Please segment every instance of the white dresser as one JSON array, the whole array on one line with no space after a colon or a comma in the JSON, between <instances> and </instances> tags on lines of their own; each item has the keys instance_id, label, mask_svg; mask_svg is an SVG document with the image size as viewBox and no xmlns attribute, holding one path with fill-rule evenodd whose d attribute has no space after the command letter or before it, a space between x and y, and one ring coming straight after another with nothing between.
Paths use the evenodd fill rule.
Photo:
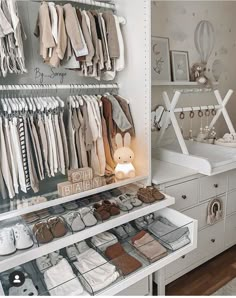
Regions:
<instances>
[{"instance_id":1,"label":"white dresser","mask_svg":"<svg viewBox=\"0 0 236 298\"><path fill-rule=\"evenodd\" d=\"M197 267L232 246L236 244L236 170L209 177L198 174L192 170L161 161L153 160L152 165L152 182L167 193L176 197L176 202L173 208L190 217L198 220L198 245L196 249L188 254L183 256L164 268L165 282L166 285L183 275ZM223 203L223 211L224 215L222 220L213 225L207 225L207 209L209 201L216 197L220 197ZM154 281L157 281L157 274L154 274Z\"/></svg>"}]
</instances>

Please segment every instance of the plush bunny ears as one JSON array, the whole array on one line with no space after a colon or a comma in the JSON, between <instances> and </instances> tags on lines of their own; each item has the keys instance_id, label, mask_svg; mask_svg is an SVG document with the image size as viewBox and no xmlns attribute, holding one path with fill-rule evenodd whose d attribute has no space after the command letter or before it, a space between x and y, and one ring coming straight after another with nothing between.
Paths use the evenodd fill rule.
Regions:
<instances>
[{"instance_id":1,"label":"plush bunny ears","mask_svg":"<svg viewBox=\"0 0 236 298\"><path fill-rule=\"evenodd\" d=\"M123 143L123 139L121 135L121 134L118 133L118 135L117 133L115 139L117 147L120 148L124 146L125 147L130 147L131 141L131 137L129 133L126 133L124 137L124 145Z\"/></svg>"}]
</instances>

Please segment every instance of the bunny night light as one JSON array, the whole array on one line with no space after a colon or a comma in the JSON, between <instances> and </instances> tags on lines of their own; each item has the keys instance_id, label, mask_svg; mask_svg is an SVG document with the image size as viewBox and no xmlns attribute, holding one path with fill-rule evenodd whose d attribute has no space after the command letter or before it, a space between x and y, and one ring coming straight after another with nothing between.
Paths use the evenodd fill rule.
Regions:
<instances>
[{"instance_id":1,"label":"bunny night light","mask_svg":"<svg viewBox=\"0 0 236 298\"><path fill-rule=\"evenodd\" d=\"M130 148L131 141L131 137L129 133L126 133L124 137L124 144L121 134L117 134L115 138L116 142L117 148L114 154L114 159L117 164L116 168L115 169L115 175L117 179L122 179L131 178L135 177L135 169L133 165L132 166L132 162L134 159L134 154L132 150Z\"/></svg>"}]
</instances>

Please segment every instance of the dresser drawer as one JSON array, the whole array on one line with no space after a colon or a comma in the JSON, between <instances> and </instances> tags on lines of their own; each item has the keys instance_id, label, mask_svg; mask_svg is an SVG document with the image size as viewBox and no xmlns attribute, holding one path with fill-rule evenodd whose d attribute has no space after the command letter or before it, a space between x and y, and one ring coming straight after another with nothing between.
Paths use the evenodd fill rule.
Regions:
<instances>
[{"instance_id":1,"label":"dresser drawer","mask_svg":"<svg viewBox=\"0 0 236 298\"><path fill-rule=\"evenodd\" d=\"M118 296L145 296L152 295L152 292L150 292L149 279L150 278L148 275L147 277L143 279L137 283L134 284L128 288L122 291L115 295Z\"/></svg>"},{"instance_id":2,"label":"dresser drawer","mask_svg":"<svg viewBox=\"0 0 236 298\"><path fill-rule=\"evenodd\" d=\"M228 194L227 207L226 211L227 215L231 214L236 211L236 190L232 191L229 193Z\"/></svg>"},{"instance_id":3,"label":"dresser drawer","mask_svg":"<svg viewBox=\"0 0 236 298\"><path fill-rule=\"evenodd\" d=\"M230 171L228 172L229 186L229 190L231 190L236 189L236 170L232 170L234 171Z\"/></svg>"},{"instance_id":4,"label":"dresser drawer","mask_svg":"<svg viewBox=\"0 0 236 298\"><path fill-rule=\"evenodd\" d=\"M198 220L198 228L199 230L207 226L207 216L209 200L208 202L204 203L193 208L189 209L184 212L183 213L188 216L197 220ZM226 205L225 203L226 201L226 197L224 196L220 198L222 200L223 206L223 212Z\"/></svg>"},{"instance_id":5,"label":"dresser drawer","mask_svg":"<svg viewBox=\"0 0 236 298\"><path fill-rule=\"evenodd\" d=\"M234 214L226 218L225 229L225 243L226 247L229 247L235 244L236 242L236 214Z\"/></svg>"},{"instance_id":6,"label":"dresser drawer","mask_svg":"<svg viewBox=\"0 0 236 298\"><path fill-rule=\"evenodd\" d=\"M224 222L220 222L203 230L198 233L198 248L193 251L177 260L166 267L166 279L167 279L182 271L200 261L206 258L210 258L210 257L215 255L217 252L222 250L224 245L224 237L223 239L224 231ZM156 281L156 276L155 279Z\"/></svg>"},{"instance_id":7,"label":"dresser drawer","mask_svg":"<svg viewBox=\"0 0 236 298\"><path fill-rule=\"evenodd\" d=\"M176 198L175 205L172 207L177 210L182 210L195 205L197 204L199 195L199 184L197 179L178 184L169 187L165 189L167 193L172 196Z\"/></svg>"},{"instance_id":8,"label":"dresser drawer","mask_svg":"<svg viewBox=\"0 0 236 298\"><path fill-rule=\"evenodd\" d=\"M222 174L221 174L209 177L203 177L199 179L200 183L200 201L203 201L218 195L225 193L227 189L227 175L228 174L224 173Z\"/></svg>"}]
</instances>

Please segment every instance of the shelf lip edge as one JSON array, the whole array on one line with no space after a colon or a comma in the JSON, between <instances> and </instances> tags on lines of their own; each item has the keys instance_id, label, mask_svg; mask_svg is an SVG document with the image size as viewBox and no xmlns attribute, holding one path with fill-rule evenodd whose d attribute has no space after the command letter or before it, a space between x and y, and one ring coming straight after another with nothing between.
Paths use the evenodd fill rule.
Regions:
<instances>
[{"instance_id":1,"label":"shelf lip edge","mask_svg":"<svg viewBox=\"0 0 236 298\"><path fill-rule=\"evenodd\" d=\"M8 219L23 215L44 209L66 203L76 200L85 198L88 196L103 192L110 190L130 184L142 181L148 179L148 176L137 176L137 177L130 179L117 182L110 184L97 188L92 189L88 191L83 192L70 196L58 198L57 199L45 202L24 208L19 209L7 212L0 214L0 222L4 220L8 220Z\"/></svg>"},{"instance_id":2,"label":"shelf lip edge","mask_svg":"<svg viewBox=\"0 0 236 298\"><path fill-rule=\"evenodd\" d=\"M0 261L0 273L8 270L12 268L26 263L36 259L42 256L75 243L89 238L93 236L106 231L123 224L131 221L137 218L162 209L169 207L175 203L175 198L167 195L166 199L153 204L148 205L142 208L140 208L131 212L99 224L95 226L65 237L64 238L60 238L50 243L41 246L26 250L18 255L13 256L2 261Z\"/></svg>"}]
</instances>

